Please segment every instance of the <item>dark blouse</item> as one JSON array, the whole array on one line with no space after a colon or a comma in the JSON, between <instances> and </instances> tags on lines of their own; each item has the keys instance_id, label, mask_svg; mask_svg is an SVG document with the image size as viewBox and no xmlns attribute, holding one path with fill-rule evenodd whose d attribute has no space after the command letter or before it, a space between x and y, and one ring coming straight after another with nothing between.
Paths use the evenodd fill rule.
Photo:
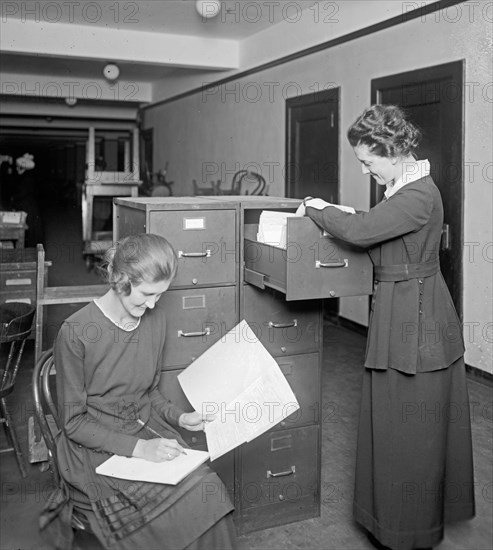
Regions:
<instances>
[{"instance_id":1,"label":"dark blouse","mask_svg":"<svg viewBox=\"0 0 493 550\"><path fill-rule=\"evenodd\" d=\"M439 271L430 276L403 279L399 281L375 281L365 364L367 368L380 369L392 368L410 374L446 368L464 354L461 325L442 275ZM440 193L431 177L427 176L404 186L388 199L383 200L368 212L350 214L332 206L319 210L312 207L306 207L306 214L325 230L335 237L363 248L367 249L374 266L401 266L405 264L428 264L438 260L443 220L443 208Z\"/></svg>"}]
</instances>

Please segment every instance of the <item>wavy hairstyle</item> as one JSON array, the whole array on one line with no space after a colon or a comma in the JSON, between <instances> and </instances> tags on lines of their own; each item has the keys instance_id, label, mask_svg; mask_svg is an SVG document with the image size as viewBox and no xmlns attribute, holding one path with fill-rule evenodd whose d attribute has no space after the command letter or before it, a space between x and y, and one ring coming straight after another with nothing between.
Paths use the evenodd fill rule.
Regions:
<instances>
[{"instance_id":1,"label":"wavy hairstyle","mask_svg":"<svg viewBox=\"0 0 493 550\"><path fill-rule=\"evenodd\" d=\"M413 155L421 140L422 135L420 130L412 123L408 119L403 109L394 105L373 105L365 110L352 125L348 130L347 136L351 146L366 145L373 154L386 158L405 157Z\"/></svg>"},{"instance_id":2,"label":"wavy hairstyle","mask_svg":"<svg viewBox=\"0 0 493 550\"><path fill-rule=\"evenodd\" d=\"M119 293L126 295L130 294L132 286L137 286L143 282L171 281L176 274L178 262L176 253L170 243L163 237L153 234L136 234L124 238L107 251L105 258L106 277L112 289Z\"/></svg>"}]
</instances>

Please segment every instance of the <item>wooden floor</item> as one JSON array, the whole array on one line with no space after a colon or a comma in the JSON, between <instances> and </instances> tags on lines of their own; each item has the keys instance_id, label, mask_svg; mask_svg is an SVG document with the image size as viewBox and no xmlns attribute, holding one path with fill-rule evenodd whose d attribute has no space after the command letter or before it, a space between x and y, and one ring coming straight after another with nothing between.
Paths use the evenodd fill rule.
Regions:
<instances>
[{"instance_id":1,"label":"wooden floor","mask_svg":"<svg viewBox=\"0 0 493 550\"><path fill-rule=\"evenodd\" d=\"M328 549L339 550L359 550L374 548L352 518L352 505L357 423L361 387L362 367L366 341L364 336L326 322L324 333L322 453L321 517L246 535L239 538L240 550ZM477 514L473 520L450 526L446 529L445 538L437 550L488 550L492 549L493 529L492 429L493 425L492 388L469 378L469 389L472 415ZM28 464L28 479L21 479L12 453L0 454L0 550L24 550L48 548L40 539L37 527L38 514L53 486L49 472L41 472L38 466ZM99 282L94 272L88 272L81 256L77 217L74 213L71 233L57 225L63 220L60 216L53 216L47 231L46 256L53 260L56 267L49 284L88 284ZM14 392L9 402L24 452L27 457L27 427L29 417L33 415L31 376L33 365L33 341L28 344ZM92 538L78 535L74 548L101 548ZM0 449L6 445L3 432L0 436ZM57 322L53 320L51 328L55 330Z\"/></svg>"}]
</instances>

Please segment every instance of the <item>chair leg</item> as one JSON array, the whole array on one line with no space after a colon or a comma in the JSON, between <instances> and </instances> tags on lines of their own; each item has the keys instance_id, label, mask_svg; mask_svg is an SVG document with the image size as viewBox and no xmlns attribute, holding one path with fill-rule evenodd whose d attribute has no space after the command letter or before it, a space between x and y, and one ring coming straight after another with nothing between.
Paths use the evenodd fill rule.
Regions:
<instances>
[{"instance_id":1,"label":"chair leg","mask_svg":"<svg viewBox=\"0 0 493 550\"><path fill-rule=\"evenodd\" d=\"M26 479L27 475L24 460L17 437L15 430L14 424L11 416L7 408L5 399L3 397L0 401L0 412L1 416L4 420L6 431L10 439L12 444L12 448L5 450L13 450L15 453L18 466L22 477Z\"/></svg>"}]
</instances>

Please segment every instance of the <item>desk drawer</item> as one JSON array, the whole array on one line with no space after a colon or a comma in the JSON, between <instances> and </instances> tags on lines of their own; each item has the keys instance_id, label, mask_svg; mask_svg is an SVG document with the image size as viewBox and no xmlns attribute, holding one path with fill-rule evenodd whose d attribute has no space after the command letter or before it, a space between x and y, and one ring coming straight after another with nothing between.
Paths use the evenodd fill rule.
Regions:
<instances>
[{"instance_id":1,"label":"desk drawer","mask_svg":"<svg viewBox=\"0 0 493 550\"><path fill-rule=\"evenodd\" d=\"M283 249L257 242L256 237L259 225L253 224L245 225L244 255L245 259L245 281L260 287L266 286L278 290L286 295L286 300L320 299L334 297L367 295L372 293L372 263L367 253L324 234L310 218L287 218L287 248Z\"/></svg>"},{"instance_id":2,"label":"desk drawer","mask_svg":"<svg viewBox=\"0 0 493 550\"><path fill-rule=\"evenodd\" d=\"M316 301L300 301L286 302L283 295L268 289L260 290L251 285L245 285L243 295L243 316L259 339L269 352L274 356L299 354L319 351L322 340L322 316L321 303Z\"/></svg>"},{"instance_id":3,"label":"desk drawer","mask_svg":"<svg viewBox=\"0 0 493 550\"><path fill-rule=\"evenodd\" d=\"M219 287L170 290L163 294L160 300L160 305L168 312L167 323L166 341L162 368L166 369L189 364L237 324L237 311L236 288L232 287Z\"/></svg>"},{"instance_id":4,"label":"desk drawer","mask_svg":"<svg viewBox=\"0 0 493 550\"><path fill-rule=\"evenodd\" d=\"M150 211L149 231L163 236L168 239L175 249L179 257L179 265L177 275L172 283L172 287L197 285L224 284L235 283L237 278L236 273L237 260L236 253L235 210L209 210L193 211Z\"/></svg>"},{"instance_id":5,"label":"desk drawer","mask_svg":"<svg viewBox=\"0 0 493 550\"><path fill-rule=\"evenodd\" d=\"M0 291L14 291L30 289L36 291L36 270L16 270L14 271L0 271Z\"/></svg>"},{"instance_id":6,"label":"desk drawer","mask_svg":"<svg viewBox=\"0 0 493 550\"><path fill-rule=\"evenodd\" d=\"M263 528L316 515L319 507L319 428L314 426L285 431L272 432L263 435L252 442L241 447L240 486L240 503L242 519L245 520L246 530Z\"/></svg>"}]
</instances>

